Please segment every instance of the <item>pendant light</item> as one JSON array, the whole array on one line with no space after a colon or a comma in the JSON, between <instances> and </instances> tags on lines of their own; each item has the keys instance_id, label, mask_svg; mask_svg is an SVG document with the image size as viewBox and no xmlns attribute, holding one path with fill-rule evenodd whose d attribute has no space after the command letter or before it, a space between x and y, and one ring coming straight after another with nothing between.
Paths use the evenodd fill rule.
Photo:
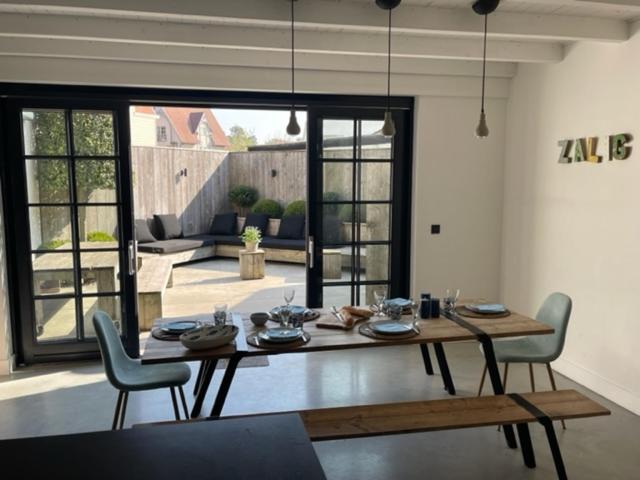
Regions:
<instances>
[{"instance_id":1,"label":"pendant light","mask_svg":"<svg viewBox=\"0 0 640 480\"><path fill-rule=\"evenodd\" d=\"M289 122L286 128L287 134L293 136L300 134L301 130L296 117L294 98L295 96L295 65L294 20L294 0L290 0L291 6L290 14L291 18L291 94L292 102Z\"/></svg>"},{"instance_id":2,"label":"pendant light","mask_svg":"<svg viewBox=\"0 0 640 480\"><path fill-rule=\"evenodd\" d=\"M486 118L485 107L485 95L486 73L487 32L488 30L488 15L494 11L498 6L500 0L478 0L472 5L473 11L480 15L484 15L483 57L482 89L481 100L481 109L479 122L475 131L477 137L481 139L485 138L489 136L489 130Z\"/></svg>"},{"instance_id":3,"label":"pendant light","mask_svg":"<svg viewBox=\"0 0 640 480\"><path fill-rule=\"evenodd\" d=\"M387 108L385 113L383 126L380 133L386 137L392 137L395 135L396 131L391 112L390 105L390 90L391 68L391 24L392 10L398 6L401 2L401 0L376 0L376 4L383 9L388 10L388 47L387 82Z\"/></svg>"}]
</instances>

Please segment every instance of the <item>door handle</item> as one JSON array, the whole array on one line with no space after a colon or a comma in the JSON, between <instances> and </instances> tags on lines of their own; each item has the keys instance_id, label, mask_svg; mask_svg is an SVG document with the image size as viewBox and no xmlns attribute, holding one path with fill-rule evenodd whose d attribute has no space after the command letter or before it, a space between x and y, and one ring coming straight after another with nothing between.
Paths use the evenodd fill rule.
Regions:
<instances>
[{"instance_id":1,"label":"door handle","mask_svg":"<svg viewBox=\"0 0 640 480\"><path fill-rule=\"evenodd\" d=\"M134 240L130 240L128 243L128 273L130 276L134 276L137 270L136 245L137 242Z\"/></svg>"},{"instance_id":2,"label":"door handle","mask_svg":"<svg viewBox=\"0 0 640 480\"><path fill-rule=\"evenodd\" d=\"M312 269L314 268L314 240L313 236L309 236L308 240L308 244L309 264L309 268Z\"/></svg>"}]
</instances>

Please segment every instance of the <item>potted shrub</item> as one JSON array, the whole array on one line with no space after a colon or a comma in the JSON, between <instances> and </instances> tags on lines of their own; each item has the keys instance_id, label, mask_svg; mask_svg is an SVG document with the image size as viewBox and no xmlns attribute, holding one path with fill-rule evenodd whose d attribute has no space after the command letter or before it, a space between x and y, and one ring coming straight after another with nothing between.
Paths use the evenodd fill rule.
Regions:
<instances>
[{"instance_id":1,"label":"potted shrub","mask_svg":"<svg viewBox=\"0 0 640 480\"><path fill-rule=\"evenodd\" d=\"M240 237L245 245L245 249L249 252L255 252L257 249L259 244L262 239L261 233L259 228L251 226L247 226L244 230Z\"/></svg>"},{"instance_id":2,"label":"potted shrub","mask_svg":"<svg viewBox=\"0 0 640 480\"><path fill-rule=\"evenodd\" d=\"M252 213L267 214L271 218L282 218L283 208L279 203L274 200L268 199L263 199L254 204L252 209Z\"/></svg>"},{"instance_id":3,"label":"potted shrub","mask_svg":"<svg viewBox=\"0 0 640 480\"><path fill-rule=\"evenodd\" d=\"M283 216L284 217L295 215L306 215L306 205L304 200L297 200L288 204L284 211Z\"/></svg>"},{"instance_id":4,"label":"potted shrub","mask_svg":"<svg viewBox=\"0 0 640 480\"><path fill-rule=\"evenodd\" d=\"M229 201L234 206L238 208L240 214L244 214L246 210L254 205L258 199L258 193L256 189L252 187L244 185L238 185L231 188L228 194Z\"/></svg>"}]
</instances>

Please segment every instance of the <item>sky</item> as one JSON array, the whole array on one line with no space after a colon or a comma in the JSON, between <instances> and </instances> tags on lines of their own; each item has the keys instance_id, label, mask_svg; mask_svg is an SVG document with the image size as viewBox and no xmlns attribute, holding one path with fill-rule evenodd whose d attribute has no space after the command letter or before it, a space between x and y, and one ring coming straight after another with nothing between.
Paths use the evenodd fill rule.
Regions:
<instances>
[{"instance_id":1,"label":"sky","mask_svg":"<svg viewBox=\"0 0 640 480\"><path fill-rule=\"evenodd\" d=\"M278 111L268 110L221 109L217 108L212 110L227 135L233 125L239 125L257 137L259 143L263 143L273 138L284 139L293 139L286 134L286 127L289 121L289 110L283 110ZM302 134L306 134L306 112L297 112L297 119L301 128Z\"/></svg>"}]
</instances>

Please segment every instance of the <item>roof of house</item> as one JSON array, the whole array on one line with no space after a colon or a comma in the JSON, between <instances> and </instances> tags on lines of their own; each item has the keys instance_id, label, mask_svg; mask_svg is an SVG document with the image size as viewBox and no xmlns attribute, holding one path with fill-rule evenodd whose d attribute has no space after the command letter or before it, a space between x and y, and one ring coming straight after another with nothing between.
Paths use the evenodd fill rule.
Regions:
<instances>
[{"instance_id":1,"label":"roof of house","mask_svg":"<svg viewBox=\"0 0 640 480\"><path fill-rule=\"evenodd\" d=\"M134 111L137 113L151 115L155 115L155 112L152 106L142 106L136 105L138 106L134 106Z\"/></svg>"},{"instance_id":2,"label":"roof of house","mask_svg":"<svg viewBox=\"0 0 640 480\"><path fill-rule=\"evenodd\" d=\"M164 107L163 110L174 128L182 144L198 144L197 130L198 126L204 117L211 131L214 145L218 147L229 147L230 143L222 128L210 109L203 109L183 107Z\"/></svg>"}]
</instances>

